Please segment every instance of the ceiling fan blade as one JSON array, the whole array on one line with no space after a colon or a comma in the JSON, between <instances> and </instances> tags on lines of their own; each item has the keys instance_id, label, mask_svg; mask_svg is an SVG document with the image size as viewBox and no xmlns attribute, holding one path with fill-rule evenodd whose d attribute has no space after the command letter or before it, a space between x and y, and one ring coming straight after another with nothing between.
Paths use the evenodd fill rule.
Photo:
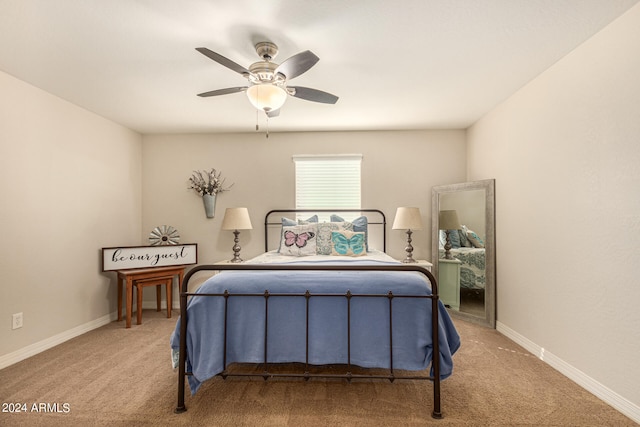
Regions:
<instances>
[{"instance_id":1,"label":"ceiling fan blade","mask_svg":"<svg viewBox=\"0 0 640 427\"><path fill-rule=\"evenodd\" d=\"M338 97L332 94L322 91L315 89L305 87L295 86L288 86L287 89L293 89L293 93L291 95L298 98L310 101L329 104L334 104L338 101Z\"/></svg>"},{"instance_id":2,"label":"ceiling fan blade","mask_svg":"<svg viewBox=\"0 0 640 427\"><path fill-rule=\"evenodd\" d=\"M269 118L278 117L280 113L280 109L275 110L266 112L266 114Z\"/></svg>"},{"instance_id":3,"label":"ceiling fan blade","mask_svg":"<svg viewBox=\"0 0 640 427\"><path fill-rule=\"evenodd\" d=\"M319 61L319 58L309 50L297 54L287 59L276 68L275 73L280 73L290 80L302 74L307 71Z\"/></svg>"},{"instance_id":4,"label":"ceiling fan blade","mask_svg":"<svg viewBox=\"0 0 640 427\"><path fill-rule=\"evenodd\" d=\"M244 67L225 57L217 53L212 51L208 48L200 47L201 48L196 48L196 50L218 63L232 70L245 76L250 74L249 70Z\"/></svg>"},{"instance_id":5,"label":"ceiling fan blade","mask_svg":"<svg viewBox=\"0 0 640 427\"><path fill-rule=\"evenodd\" d=\"M219 89L198 94L198 96L203 97L217 96L222 95L229 94L246 91L248 87L233 87L231 88Z\"/></svg>"}]
</instances>

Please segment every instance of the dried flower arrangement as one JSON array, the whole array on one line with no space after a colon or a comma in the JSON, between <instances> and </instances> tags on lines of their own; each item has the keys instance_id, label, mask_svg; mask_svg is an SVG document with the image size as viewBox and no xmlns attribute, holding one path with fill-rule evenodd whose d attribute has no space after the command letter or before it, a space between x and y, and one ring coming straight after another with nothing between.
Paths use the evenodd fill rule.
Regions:
<instances>
[{"instance_id":1,"label":"dried flower arrangement","mask_svg":"<svg viewBox=\"0 0 640 427\"><path fill-rule=\"evenodd\" d=\"M189 189L193 189L202 196L207 195L215 195L229 190L234 185L232 184L225 188L224 186L226 179L221 177L221 172L217 172L213 167L210 171L194 171L192 176L189 179L190 184Z\"/></svg>"}]
</instances>

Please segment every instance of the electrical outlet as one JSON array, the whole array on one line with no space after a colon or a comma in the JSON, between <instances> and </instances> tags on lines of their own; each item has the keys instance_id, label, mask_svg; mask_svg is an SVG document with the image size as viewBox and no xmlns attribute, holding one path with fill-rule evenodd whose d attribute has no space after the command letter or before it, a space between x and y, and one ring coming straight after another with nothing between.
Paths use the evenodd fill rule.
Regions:
<instances>
[{"instance_id":1,"label":"electrical outlet","mask_svg":"<svg viewBox=\"0 0 640 427\"><path fill-rule=\"evenodd\" d=\"M19 313L13 314L12 323L12 329L17 329L22 327L23 325L23 313L21 312Z\"/></svg>"}]
</instances>

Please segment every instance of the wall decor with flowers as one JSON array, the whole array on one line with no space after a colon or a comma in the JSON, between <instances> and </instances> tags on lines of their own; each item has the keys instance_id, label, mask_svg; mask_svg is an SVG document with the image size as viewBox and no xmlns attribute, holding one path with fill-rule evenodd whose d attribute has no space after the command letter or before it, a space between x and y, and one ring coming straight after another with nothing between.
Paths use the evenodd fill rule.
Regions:
<instances>
[{"instance_id":1,"label":"wall decor with flowers","mask_svg":"<svg viewBox=\"0 0 640 427\"><path fill-rule=\"evenodd\" d=\"M225 188L226 179L221 177L222 173L213 168L211 170L199 171L194 171L192 175L189 179L190 184L189 189L193 189L202 197L207 218L214 218L215 214L215 209L216 195L229 190L234 185L232 184Z\"/></svg>"}]
</instances>

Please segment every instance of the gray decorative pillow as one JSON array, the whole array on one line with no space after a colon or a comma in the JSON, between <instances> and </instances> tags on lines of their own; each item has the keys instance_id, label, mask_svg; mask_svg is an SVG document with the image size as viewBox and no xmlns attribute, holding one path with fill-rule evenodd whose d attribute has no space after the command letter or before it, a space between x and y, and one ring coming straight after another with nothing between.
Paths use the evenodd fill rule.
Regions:
<instances>
[{"instance_id":1,"label":"gray decorative pillow","mask_svg":"<svg viewBox=\"0 0 640 427\"><path fill-rule=\"evenodd\" d=\"M332 232L335 231L345 230L344 225L346 224L343 222L325 222L321 223L318 223L317 227L316 248L316 253L320 255L331 255L332 251L332 245L331 240Z\"/></svg>"}]
</instances>

